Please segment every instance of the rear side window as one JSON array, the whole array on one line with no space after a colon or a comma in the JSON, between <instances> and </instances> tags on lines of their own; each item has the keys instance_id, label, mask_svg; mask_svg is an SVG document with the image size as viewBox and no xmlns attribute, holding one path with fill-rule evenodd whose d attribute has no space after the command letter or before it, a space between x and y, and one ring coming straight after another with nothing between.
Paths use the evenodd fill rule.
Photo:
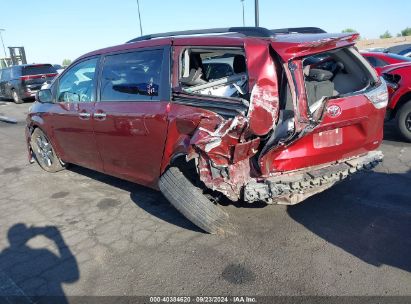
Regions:
<instances>
[{"instance_id":1,"label":"rear side window","mask_svg":"<svg viewBox=\"0 0 411 304\"><path fill-rule=\"evenodd\" d=\"M27 66L23 67L22 72L23 75L31 75L46 74L50 74L57 73L56 69L51 65L47 64L48 65L37 65Z\"/></svg>"},{"instance_id":2,"label":"rear side window","mask_svg":"<svg viewBox=\"0 0 411 304\"><path fill-rule=\"evenodd\" d=\"M195 94L222 97L244 97L247 93L248 82L246 62L244 50L239 48L225 49L213 48L209 49L201 48L184 49L181 55L180 72L180 83L182 90L188 93Z\"/></svg>"},{"instance_id":3,"label":"rear side window","mask_svg":"<svg viewBox=\"0 0 411 304\"><path fill-rule=\"evenodd\" d=\"M370 64L374 67L382 67L387 65L388 64L384 61L378 58L369 56L367 56L365 57Z\"/></svg>"},{"instance_id":4,"label":"rear side window","mask_svg":"<svg viewBox=\"0 0 411 304\"><path fill-rule=\"evenodd\" d=\"M12 68L11 66L10 73L11 73L10 76L11 79L16 79L20 77L21 75L22 77L22 68L19 66L13 66Z\"/></svg>"},{"instance_id":5,"label":"rear side window","mask_svg":"<svg viewBox=\"0 0 411 304\"><path fill-rule=\"evenodd\" d=\"M150 100L159 100L159 95L160 85L163 54L163 50L147 50L106 56L104 62L102 73L100 91L100 101L127 101Z\"/></svg>"},{"instance_id":6,"label":"rear side window","mask_svg":"<svg viewBox=\"0 0 411 304\"><path fill-rule=\"evenodd\" d=\"M9 67L8 69L4 69L2 73L1 80L4 81L9 81L11 76L11 71Z\"/></svg>"}]
</instances>

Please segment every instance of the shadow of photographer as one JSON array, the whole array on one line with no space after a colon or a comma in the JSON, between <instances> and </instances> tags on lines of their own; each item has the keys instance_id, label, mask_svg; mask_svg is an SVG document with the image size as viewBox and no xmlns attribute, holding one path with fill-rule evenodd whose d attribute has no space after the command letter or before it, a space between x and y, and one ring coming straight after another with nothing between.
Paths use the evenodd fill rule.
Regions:
<instances>
[{"instance_id":1,"label":"shadow of photographer","mask_svg":"<svg viewBox=\"0 0 411 304\"><path fill-rule=\"evenodd\" d=\"M24 223L19 223L12 226L8 231L9 246L0 252L0 271L3 272L3 280L7 280L6 284L2 284L7 288L0 288L0 296L13 297L25 295L35 302L46 303L47 299L42 297L48 296L53 296L52 303L68 303L61 283L71 283L76 282L79 278L79 269L76 259L65 242L58 228L53 226L39 227L27 227ZM58 254L46 248L33 248L29 246L28 242L38 236L43 236L50 240L55 244Z\"/></svg>"}]
</instances>

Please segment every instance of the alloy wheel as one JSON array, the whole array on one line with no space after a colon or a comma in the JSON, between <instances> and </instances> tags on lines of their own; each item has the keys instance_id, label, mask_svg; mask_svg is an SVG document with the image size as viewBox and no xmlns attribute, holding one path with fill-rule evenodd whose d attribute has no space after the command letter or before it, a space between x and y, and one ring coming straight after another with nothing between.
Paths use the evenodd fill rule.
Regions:
<instances>
[{"instance_id":1,"label":"alloy wheel","mask_svg":"<svg viewBox=\"0 0 411 304\"><path fill-rule=\"evenodd\" d=\"M411 111L410 113L408 113L407 117L406 115L405 123L407 130L411 132Z\"/></svg>"},{"instance_id":2,"label":"alloy wheel","mask_svg":"<svg viewBox=\"0 0 411 304\"><path fill-rule=\"evenodd\" d=\"M54 156L51 144L49 142L45 136L39 136L36 138L37 152L41 159L41 161L44 165L48 167L52 166L53 162Z\"/></svg>"}]
</instances>

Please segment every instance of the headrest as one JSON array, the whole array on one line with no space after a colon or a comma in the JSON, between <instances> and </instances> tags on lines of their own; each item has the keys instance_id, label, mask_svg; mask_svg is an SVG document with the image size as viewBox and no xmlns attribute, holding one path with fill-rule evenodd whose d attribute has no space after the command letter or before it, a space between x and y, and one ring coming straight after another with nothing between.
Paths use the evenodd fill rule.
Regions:
<instances>
[{"instance_id":1,"label":"headrest","mask_svg":"<svg viewBox=\"0 0 411 304\"><path fill-rule=\"evenodd\" d=\"M308 76L309 79L315 81L320 81L318 82L330 80L333 76L333 73L329 71L320 69L310 69Z\"/></svg>"}]
</instances>

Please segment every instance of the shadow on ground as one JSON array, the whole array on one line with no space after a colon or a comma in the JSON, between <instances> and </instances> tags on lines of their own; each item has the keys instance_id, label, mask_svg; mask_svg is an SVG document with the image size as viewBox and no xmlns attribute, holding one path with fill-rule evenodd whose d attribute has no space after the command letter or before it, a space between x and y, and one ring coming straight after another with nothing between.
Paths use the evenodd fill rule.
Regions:
<instances>
[{"instance_id":1,"label":"shadow on ground","mask_svg":"<svg viewBox=\"0 0 411 304\"><path fill-rule=\"evenodd\" d=\"M366 173L355 176L352 180L344 182L318 195L311 198L299 205L288 207L287 211L290 217L323 239L337 246L364 261L375 266L387 265L411 272L411 170L404 174Z\"/></svg>"},{"instance_id":2,"label":"shadow on ground","mask_svg":"<svg viewBox=\"0 0 411 304\"><path fill-rule=\"evenodd\" d=\"M39 227L27 227L25 224L19 223L14 225L8 230L7 235L9 242L9 246L0 252L0 296L11 299L11 303L15 303L15 300L20 303L30 303L30 301L37 303L68 303L62 287L62 283L73 283L77 281L80 275L76 259L65 242L59 230L55 226ZM32 248L28 243L31 239L42 236L52 241L57 249L57 253L45 248ZM24 301L24 296L28 296L30 300ZM42 298L45 296L53 296L53 298Z\"/></svg>"},{"instance_id":3,"label":"shadow on ground","mask_svg":"<svg viewBox=\"0 0 411 304\"><path fill-rule=\"evenodd\" d=\"M71 165L68 169L76 173L81 174L90 178L121 189L130 193L130 198L136 205L155 217L185 229L197 232L204 232L193 224L176 210L160 192L146 187L98 172L74 165Z\"/></svg>"},{"instance_id":4,"label":"shadow on ground","mask_svg":"<svg viewBox=\"0 0 411 304\"><path fill-rule=\"evenodd\" d=\"M401 135L398 130L393 121L389 121L384 124L384 140L387 141L394 142L397 144L401 144L400 146L405 143L408 143Z\"/></svg>"}]
</instances>

